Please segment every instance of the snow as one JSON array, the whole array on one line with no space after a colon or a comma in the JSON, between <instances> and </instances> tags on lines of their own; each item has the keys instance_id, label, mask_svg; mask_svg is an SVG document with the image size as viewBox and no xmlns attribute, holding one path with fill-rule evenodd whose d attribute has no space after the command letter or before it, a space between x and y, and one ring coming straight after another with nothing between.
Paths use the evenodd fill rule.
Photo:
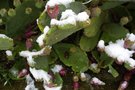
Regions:
<instances>
[{"instance_id":1,"label":"snow","mask_svg":"<svg viewBox=\"0 0 135 90\"><path fill-rule=\"evenodd\" d=\"M74 17L68 17L67 19L61 20L60 21L56 19L52 19L51 21L51 25L55 25L62 26L68 24L76 25L76 21Z\"/></svg>"},{"instance_id":2,"label":"snow","mask_svg":"<svg viewBox=\"0 0 135 90\"><path fill-rule=\"evenodd\" d=\"M105 45L103 40L100 40L98 43L97 47L101 49L104 49Z\"/></svg>"},{"instance_id":3,"label":"snow","mask_svg":"<svg viewBox=\"0 0 135 90\"><path fill-rule=\"evenodd\" d=\"M8 50L6 52L7 57L8 56L12 56L12 51Z\"/></svg>"},{"instance_id":4,"label":"snow","mask_svg":"<svg viewBox=\"0 0 135 90\"><path fill-rule=\"evenodd\" d=\"M116 58L120 56L123 57L123 55L126 59L127 58L131 57L134 52L135 51L130 51L127 49L125 49L119 45L114 43L111 43L107 46L105 46L105 52L111 57Z\"/></svg>"},{"instance_id":5,"label":"snow","mask_svg":"<svg viewBox=\"0 0 135 90\"><path fill-rule=\"evenodd\" d=\"M45 8L47 9L47 6L54 7L56 5L65 5L67 8L70 3L76 1L74 0L49 0L46 4Z\"/></svg>"},{"instance_id":6,"label":"snow","mask_svg":"<svg viewBox=\"0 0 135 90\"><path fill-rule=\"evenodd\" d=\"M45 89L46 90L61 90L62 86L60 85L61 86L51 87L46 86L53 82L51 81L52 77L45 71L41 69L37 70L38 69L32 68L30 66L30 71L34 78L37 80L43 81L44 84L43 85ZM58 65L56 66L55 67L55 68L59 68L62 66ZM32 88L32 90L33 90L33 89Z\"/></svg>"},{"instance_id":7,"label":"snow","mask_svg":"<svg viewBox=\"0 0 135 90\"><path fill-rule=\"evenodd\" d=\"M98 85L105 85L105 83L97 78L95 77L93 77L91 81L91 84Z\"/></svg>"},{"instance_id":8,"label":"snow","mask_svg":"<svg viewBox=\"0 0 135 90\"><path fill-rule=\"evenodd\" d=\"M86 77L85 73L82 73L80 74L81 78L85 78L83 77L87 78Z\"/></svg>"},{"instance_id":9,"label":"snow","mask_svg":"<svg viewBox=\"0 0 135 90\"><path fill-rule=\"evenodd\" d=\"M27 75L26 77L27 87L26 85L25 90L39 90L35 87L34 83L34 80L29 76L31 75Z\"/></svg>"},{"instance_id":10,"label":"snow","mask_svg":"<svg viewBox=\"0 0 135 90\"><path fill-rule=\"evenodd\" d=\"M133 42L135 41L135 35L133 33L129 34L129 32L126 36L126 40L127 39Z\"/></svg>"},{"instance_id":11,"label":"snow","mask_svg":"<svg viewBox=\"0 0 135 90\"><path fill-rule=\"evenodd\" d=\"M89 16L86 12L82 12L78 14L77 17L77 21L81 21L81 22L85 21L89 19Z\"/></svg>"},{"instance_id":12,"label":"snow","mask_svg":"<svg viewBox=\"0 0 135 90\"><path fill-rule=\"evenodd\" d=\"M132 50L135 50L135 42L131 47Z\"/></svg>"},{"instance_id":13,"label":"snow","mask_svg":"<svg viewBox=\"0 0 135 90\"><path fill-rule=\"evenodd\" d=\"M109 56L115 59L120 63L122 64L123 63L128 63L130 67L134 68L135 66L135 60L133 59L132 58L134 52L135 54L135 51L131 49L132 50L124 48L124 42L126 42L122 39L119 39L118 41L117 39L115 43L111 42L109 42L109 45L105 46L104 45L104 41L102 40L99 41L98 46L100 48L104 48L105 53ZM134 39L130 37L134 37L135 36L131 34L127 34L126 40L128 36L128 40L129 39L133 41ZM131 48L134 48L135 46L135 44L133 44Z\"/></svg>"},{"instance_id":14,"label":"snow","mask_svg":"<svg viewBox=\"0 0 135 90\"><path fill-rule=\"evenodd\" d=\"M125 61L125 62L129 64L129 66L134 68L135 66L135 60L131 58L129 58L129 59Z\"/></svg>"},{"instance_id":15,"label":"snow","mask_svg":"<svg viewBox=\"0 0 135 90\"><path fill-rule=\"evenodd\" d=\"M82 81L85 81L87 78L85 74L86 73L81 73L80 76Z\"/></svg>"},{"instance_id":16,"label":"snow","mask_svg":"<svg viewBox=\"0 0 135 90\"><path fill-rule=\"evenodd\" d=\"M36 20L37 24L39 21L37 18Z\"/></svg>"},{"instance_id":17,"label":"snow","mask_svg":"<svg viewBox=\"0 0 135 90\"><path fill-rule=\"evenodd\" d=\"M27 50L26 51L22 51L20 52L20 56L24 57L35 56L42 55L44 52L45 48L41 49L41 50L36 52L32 52Z\"/></svg>"},{"instance_id":18,"label":"snow","mask_svg":"<svg viewBox=\"0 0 135 90\"><path fill-rule=\"evenodd\" d=\"M51 76L45 71L40 69L41 70L36 70L35 68L31 68L30 66L30 71L33 76L36 80L44 81L45 84L49 84L51 80Z\"/></svg>"},{"instance_id":19,"label":"snow","mask_svg":"<svg viewBox=\"0 0 135 90\"><path fill-rule=\"evenodd\" d=\"M65 10L63 13L62 11L61 18L59 19L63 20L61 19L65 19L68 18L70 16L76 16L75 12L74 12L70 9Z\"/></svg>"},{"instance_id":20,"label":"snow","mask_svg":"<svg viewBox=\"0 0 135 90\"><path fill-rule=\"evenodd\" d=\"M89 66L93 69L97 69L98 65L97 63L93 63Z\"/></svg>"},{"instance_id":21,"label":"snow","mask_svg":"<svg viewBox=\"0 0 135 90\"><path fill-rule=\"evenodd\" d=\"M4 34L0 34L0 38L9 38Z\"/></svg>"},{"instance_id":22,"label":"snow","mask_svg":"<svg viewBox=\"0 0 135 90\"><path fill-rule=\"evenodd\" d=\"M27 50L26 51L22 51L18 54L21 56L27 58L28 64L31 66L33 66L35 63L33 59L33 55L34 56L42 55L44 52L45 48L44 48L39 51L35 52L31 52Z\"/></svg>"},{"instance_id":23,"label":"snow","mask_svg":"<svg viewBox=\"0 0 135 90\"><path fill-rule=\"evenodd\" d=\"M63 13L62 11L62 15L60 19L60 20L55 19L51 19L51 23L49 24L53 25L57 25L59 26L62 25L60 26L68 24L76 25L77 22L81 22L85 21L89 19L89 15L85 12L82 12L77 15L74 13L76 12L74 12L70 9L65 10ZM82 18L82 16L83 16L83 17Z\"/></svg>"},{"instance_id":24,"label":"snow","mask_svg":"<svg viewBox=\"0 0 135 90\"><path fill-rule=\"evenodd\" d=\"M55 73L59 73L63 68L62 65L55 65L54 68L50 69Z\"/></svg>"},{"instance_id":25,"label":"snow","mask_svg":"<svg viewBox=\"0 0 135 90\"><path fill-rule=\"evenodd\" d=\"M130 51L127 49L126 49L118 44L114 43L109 43L109 45L107 46L105 46L105 52L111 57L118 60L119 62L123 62L127 61L131 56L132 58L132 56L134 52L135 51Z\"/></svg>"},{"instance_id":26,"label":"snow","mask_svg":"<svg viewBox=\"0 0 135 90\"><path fill-rule=\"evenodd\" d=\"M44 33L39 36L36 41L39 45L39 46L43 46L44 44L44 39L46 35L50 28L47 26L44 28Z\"/></svg>"},{"instance_id":27,"label":"snow","mask_svg":"<svg viewBox=\"0 0 135 90\"><path fill-rule=\"evenodd\" d=\"M5 38L11 40L13 39L11 38L10 38L4 34L0 34L0 38Z\"/></svg>"},{"instance_id":28,"label":"snow","mask_svg":"<svg viewBox=\"0 0 135 90\"><path fill-rule=\"evenodd\" d=\"M44 85L45 90L61 90L62 86L52 87L51 88L46 85Z\"/></svg>"},{"instance_id":29,"label":"snow","mask_svg":"<svg viewBox=\"0 0 135 90\"><path fill-rule=\"evenodd\" d=\"M124 47L124 40L122 39L118 39L117 41L116 39L116 44L121 45L119 46Z\"/></svg>"}]
</instances>

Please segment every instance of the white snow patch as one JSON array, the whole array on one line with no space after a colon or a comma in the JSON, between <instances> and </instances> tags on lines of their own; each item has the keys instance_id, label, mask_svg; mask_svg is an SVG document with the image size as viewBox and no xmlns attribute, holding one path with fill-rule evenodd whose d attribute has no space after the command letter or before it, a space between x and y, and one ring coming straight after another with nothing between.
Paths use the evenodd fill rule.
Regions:
<instances>
[{"instance_id":1,"label":"white snow patch","mask_svg":"<svg viewBox=\"0 0 135 90\"><path fill-rule=\"evenodd\" d=\"M118 44L114 43L109 43L109 45L107 46L105 46L105 52L111 57L118 60L118 61L122 63L128 61L128 58L129 60L131 56L132 58L132 56L134 52L135 51L130 51L127 49L126 49Z\"/></svg>"},{"instance_id":2,"label":"white snow patch","mask_svg":"<svg viewBox=\"0 0 135 90\"><path fill-rule=\"evenodd\" d=\"M118 39L117 41L116 39L116 44L121 45L119 46L124 47L124 40L122 39Z\"/></svg>"},{"instance_id":3,"label":"white snow patch","mask_svg":"<svg viewBox=\"0 0 135 90\"><path fill-rule=\"evenodd\" d=\"M76 16L75 12L74 12L70 9L65 10L64 12L62 12L60 20L65 19L71 16Z\"/></svg>"},{"instance_id":4,"label":"white snow patch","mask_svg":"<svg viewBox=\"0 0 135 90\"><path fill-rule=\"evenodd\" d=\"M81 22L85 21L89 19L89 16L86 12L82 12L78 14L77 17L77 21L81 21Z\"/></svg>"},{"instance_id":5,"label":"white snow patch","mask_svg":"<svg viewBox=\"0 0 135 90\"><path fill-rule=\"evenodd\" d=\"M91 84L98 85L105 85L105 83L97 78L95 77L93 77L91 81Z\"/></svg>"},{"instance_id":6,"label":"white snow patch","mask_svg":"<svg viewBox=\"0 0 135 90\"><path fill-rule=\"evenodd\" d=\"M125 62L129 64L129 66L134 68L135 66L135 60L131 58L130 58L126 61Z\"/></svg>"},{"instance_id":7,"label":"white snow patch","mask_svg":"<svg viewBox=\"0 0 135 90\"><path fill-rule=\"evenodd\" d=\"M104 41L102 40L101 39L98 43L97 47L101 49L104 49L105 47Z\"/></svg>"},{"instance_id":8,"label":"white snow patch","mask_svg":"<svg viewBox=\"0 0 135 90\"><path fill-rule=\"evenodd\" d=\"M81 78L85 78L86 80L86 76L85 73L81 73L80 76Z\"/></svg>"},{"instance_id":9,"label":"white snow patch","mask_svg":"<svg viewBox=\"0 0 135 90\"><path fill-rule=\"evenodd\" d=\"M97 63L93 63L89 66L93 69L97 69L98 65Z\"/></svg>"},{"instance_id":10,"label":"white snow patch","mask_svg":"<svg viewBox=\"0 0 135 90\"><path fill-rule=\"evenodd\" d=\"M34 83L34 80L31 78L29 74L26 76L27 87L26 85L25 90L39 90L35 87Z\"/></svg>"},{"instance_id":11,"label":"white snow patch","mask_svg":"<svg viewBox=\"0 0 135 90\"><path fill-rule=\"evenodd\" d=\"M37 24L39 21L37 18L36 20Z\"/></svg>"},{"instance_id":12,"label":"white snow patch","mask_svg":"<svg viewBox=\"0 0 135 90\"><path fill-rule=\"evenodd\" d=\"M70 3L76 1L74 0L49 0L46 4L45 8L46 8L47 11L47 6L54 7L56 5L65 5L67 8Z\"/></svg>"},{"instance_id":13,"label":"white snow patch","mask_svg":"<svg viewBox=\"0 0 135 90\"><path fill-rule=\"evenodd\" d=\"M62 69L63 68L62 65L55 65L54 68L50 69L55 73L59 73Z\"/></svg>"},{"instance_id":14,"label":"white snow patch","mask_svg":"<svg viewBox=\"0 0 135 90\"><path fill-rule=\"evenodd\" d=\"M115 59L118 59L116 60L120 63L128 63L130 67L134 68L135 66L135 60L133 59L132 58L134 52L135 54L135 51L124 48L124 40L123 39L119 39L118 41L117 39L115 43L111 42L109 42L109 45L105 46L104 45L104 41L102 41L100 40L98 44L98 47L103 48L104 46L104 50L107 55ZM130 47L133 48L135 47L135 45L134 44L133 43L134 46ZM126 35L130 37L130 34Z\"/></svg>"},{"instance_id":15,"label":"white snow patch","mask_svg":"<svg viewBox=\"0 0 135 90\"><path fill-rule=\"evenodd\" d=\"M56 19L52 19L51 21L51 25L55 25L62 26L68 24L76 25L76 21L74 17L68 17L67 19L61 20L60 21Z\"/></svg>"},{"instance_id":16,"label":"white snow patch","mask_svg":"<svg viewBox=\"0 0 135 90\"><path fill-rule=\"evenodd\" d=\"M8 37L4 34L0 34L0 38L10 38Z\"/></svg>"},{"instance_id":17,"label":"white snow patch","mask_svg":"<svg viewBox=\"0 0 135 90\"><path fill-rule=\"evenodd\" d=\"M46 71L42 70L37 70L34 68L30 68L30 71L33 76L36 80L44 81L45 84L49 84L51 80L51 77Z\"/></svg>"},{"instance_id":18,"label":"white snow patch","mask_svg":"<svg viewBox=\"0 0 135 90\"><path fill-rule=\"evenodd\" d=\"M31 52L27 50L26 51L22 51L18 54L21 56L27 58L28 64L31 66L33 66L35 63L33 59L33 55L34 56L42 55L44 52L45 48L44 48L39 51L35 52Z\"/></svg>"},{"instance_id":19,"label":"white snow patch","mask_svg":"<svg viewBox=\"0 0 135 90\"><path fill-rule=\"evenodd\" d=\"M131 47L132 50L135 50L135 42Z\"/></svg>"},{"instance_id":20,"label":"white snow patch","mask_svg":"<svg viewBox=\"0 0 135 90\"><path fill-rule=\"evenodd\" d=\"M8 56L12 56L12 51L8 50L6 52L7 57Z\"/></svg>"},{"instance_id":21,"label":"white snow patch","mask_svg":"<svg viewBox=\"0 0 135 90\"><path fill-rule=\"evenodd\" d=\"M133 33L129 34L129 32L126 36L126 40L127 39L133 42L135 41L135 35Z\"/></svg>"},{"instance_id":22,"label":"white snow patch","mask_svg":"<svg viewBox=\"0 0 135 90\"><path fill-rule=\"evenodd\" d=\"M47 26L44 28L44 33L39 36L36 41L39 45L39 46L43 46L44 44L44 39L46 35L50 28Z\"/></svg>"},{"instance_id":23,"label":"white snow patch","mask_svg":"<svg viewBox=\"0 0 135 90\"><path fill-rule=\"evenodd\" d=\"M10 38L4 34L0 34L0 38L9 39L7 40L12 40L14 39Z\"/></svg>"},{"instance_id":24,"label":"white snow patch","mask_svg":"<svg viewBox=\"0 0 135 90\"><path fill-rule=\"evenodd\" d=\"M70 9L65 10L63 13L62 11L62 15L60 19L60 20L55 19L51 19L51 23L49 24L54 25L59 25L57 26L68 24L76 25L77 21L81 22L85 21L89 19L89 16L85 11L78 14L79 15L74 14L76 13L74 12Z\"/></svg>"}]
</instances>

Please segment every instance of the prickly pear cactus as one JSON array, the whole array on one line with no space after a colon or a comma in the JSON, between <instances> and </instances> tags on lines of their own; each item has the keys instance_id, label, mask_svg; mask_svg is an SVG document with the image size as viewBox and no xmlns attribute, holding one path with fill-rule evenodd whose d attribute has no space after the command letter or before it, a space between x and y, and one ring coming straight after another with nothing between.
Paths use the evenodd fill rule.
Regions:
<instances>
[{"instance_id":1,"label":"prickly pear cactus","mask_svg":"<svg viewBox=\"0 0 135 90\"><path fill-rule=\"evenodd\" d=\"M101 86L101 89L107 90L111 89L105 88L108 84L109 87L113 82L115 87L114 86L113 90L125 90L128 85L130 80L134 73L135 69L135 59L134 55L135 51L135 25L134 27L135 19L135 5L134 7L135 2L131 0L122 1L98 0L37 0L0 0L0 81L4 81L4 86L11 80L22 80L26 79L27 83L26 90L32 89L33 90L37 90L37 88L34 84L35 81L39 81L43 82L43 88L46 90L57 90L66 89L64 83L67 78L74 84L72 88L70 83L70 89L79 90L79 85L83 84L79 82L88 82L84 84L89 86L93 84L88 90L95 88L95 90L100 89L100 85L106 85L103 87ZM124 77L122 82L119 87L116 87L116 82L122 80L122 77ZM132 88L128 90L134 90L133 86ZM113 81L109 84L108 81Z\"/></svg>"},{"instance_id":2,"label":"prickly pear cactus","mask_svg":"<svg viewBox=\"0 0 135 90\"><path fill-rule=\"evenodd\" d=\"M38 8L37 8L35 4L36 2L37 1L29 0L25 0L27 1L23 1L20 6L18 6L14 9L14 13L13 11L9 12L8 16L9 14L9 16L6 22L6 33L7 35L12 37L19 36L19 35L24 33L25 31L25 29L28 25L29 24L33 22L33 24L35 20L36 20L43 9L42 8L44 7ZM15 13L17 14L14 14Z\"/></svg>"},{"instance_id":3,"label":"prickly pear cactus","mask_svg":"<svg viewBox=\"0 0 135 90\"><path fill-rule=\"evenodd\" d=\"M89 26L90 24L90 19L89 19L86 21L81 22L77 21L76 24L76 25L69 24L61 25L50 25L50 29L47 33L46 37L45 37L44 41L46 45L52 45L62 40L72 34L84 28ZM64 8L64 6L59 6L60 12L58 13L62 13L64 10L68 9L72 10L77 14L86 10L87 10L86 6L79 2L72 2L74 3L70 3L68 7L69 8ZM50 24L50 20L47 14L48 13L44 11L41 15L38 20L38 25L41 31L43 31L43 28L46 26L44 25L48 25Z\"/></svg>"}]
</instances>

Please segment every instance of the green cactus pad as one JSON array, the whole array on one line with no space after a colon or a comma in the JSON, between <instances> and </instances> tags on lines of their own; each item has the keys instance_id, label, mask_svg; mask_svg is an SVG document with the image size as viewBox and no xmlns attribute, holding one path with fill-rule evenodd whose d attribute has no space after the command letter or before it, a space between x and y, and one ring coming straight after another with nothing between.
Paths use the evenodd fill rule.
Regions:
<instances>
[{"instance_id":1,"label":"green cactus pad","mask_svg":"<svg viewBox=\"0 0 135 90\"><path fill-rule=\"evenodd\" d=\"M19 7L15 8L16 14L15 16L11 17L9 17L6 23L6 34L11 37L20 36L18 35L24 34L24 33L26 29L25 30L26 26L27 26L37 19L39 15L42 10L43 9L39 9L35 7L35 1L31 0L26 0L28 1L24 1ZM31 14L27 14L25 13L25 9L28 8L28 7L32 9L32 10Z\"/></svg>"},{"instance_id":2,"label":"green cactus pad","mask_svg":"<svg viewBox=\"0 0 135 90\"><path fill-rule=\"evenodd\" d=\"M92 37L96 35L99 30L100 32L100 28L103 22L102 18L103 18L101 15L96 17L91 18L91 24L87 27L84 29L84 35L88 37Z\"/></svg>"},{"instance_id":3,"label":"green cactus pad","mask_svg":"<svg viewBox=\"0 0 135 90\"><path fill-rule=\"evenodd\" d=\"M14 48L13 47L13 40L10 38L6 36L4 37L0 37L0 50L6 50Z\"/></svg>"},{"instance_id":4,"label":"green cactus pad","mask_svg":"<svg viewBox=\"0 0 135 90\"><path fill-rule=\"evenodd\" d=\"M82 28L78 26L75 26L70 29L66 29L66 28L62 30L57 28L58 27L54 26L52 27L51 27L46 36L44 40L45 40L45 44L48 45L52 45L62 40L72 34L75 33L75 32L80 30Z\"/></svg>"},{"instance_id":5,"label":"green cactus pad","mask_svg":"<svg viewBox=\"0 0 135 90\"><path fill-rule=\"evenodd\" d=\"M89 66L89 60L86 53L83 51L78 47L72 44L60 43L55 45L54 44L54 48L60 59L65 65L70 66L72 67L73 71L78 72L83 72L87 70Z\"/></svg>"},{"instance_id":6,"label":"green cactus pad","mask_svg":"<svg viewBox=\"0 0 135 90\"><path fill-rule=\"evenodd\" d=\"M89 51L93 50L96 46L99 39L99 37L101 32L99 32L93 37L87 37L84 35L81 37L80 42L79 44L81 49L88 52Z\"/></svg>"}]
</instances>

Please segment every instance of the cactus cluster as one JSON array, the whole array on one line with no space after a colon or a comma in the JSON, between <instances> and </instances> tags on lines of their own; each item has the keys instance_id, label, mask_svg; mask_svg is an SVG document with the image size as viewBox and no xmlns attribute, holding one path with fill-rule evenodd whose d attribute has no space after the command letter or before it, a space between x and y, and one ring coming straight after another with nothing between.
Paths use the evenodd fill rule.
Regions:
<instances>
[{"instance_id":1,"label":"cactus cluster","mask_svg":"<svg viewBox=\"0 0 135 90\"><path fill-rule=\"evenodd\" d=\"M135 32L134 21L135 16L133 10L135 9L134 2L130 1L126 1L122 2L114 1L113 2L104 0L47 0L49 1L41 0L1 0L0 3L0 59L0 77L4 77L8 81L9 79L16 80L22 80L26 77L27 83L25 90L38 90L34 85L35 81L43 81L43 87L47 90L61 90L63 83L63 77L67 76L68 73L72 75L73 89L78 90L81 82L85 82L94 85L92 86L105 85L106 82L102 81L97 78L100 73L105 70L112 75L112 78L115 78L119 76L118 64L120 68L127 68L123 70L125 78L124 79L118 88L118 90L122 90L126 88L130 79L127 79L128 75L125 73L130 72L129 78L134 74L135 64L134 56L135 42ZM121 52L116 50L121 50L128 56L124 56ZM121 86L126 83L125 87ZM98 74L95 76L93 75Z\"/></svg>"}]
</instances>

